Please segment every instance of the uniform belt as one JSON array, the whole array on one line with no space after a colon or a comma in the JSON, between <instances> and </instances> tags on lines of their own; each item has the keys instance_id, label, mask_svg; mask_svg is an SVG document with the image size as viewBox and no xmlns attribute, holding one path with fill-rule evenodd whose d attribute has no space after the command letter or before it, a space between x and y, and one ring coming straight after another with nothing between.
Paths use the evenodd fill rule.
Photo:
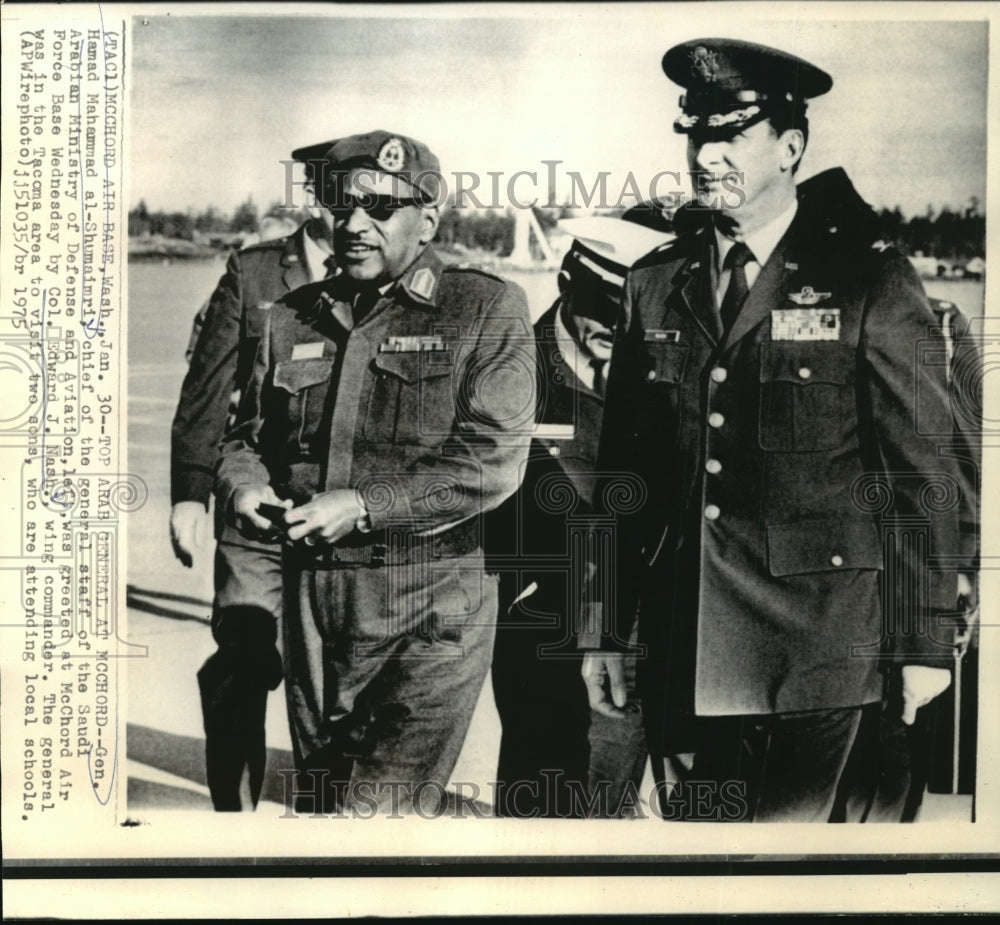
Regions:
<instances>
[{"instance_id":1,"label":"uniform belt","mask_svg":"<svg viewBox=\"0 0 1000 925\"><path fill-rule=\"evenodd\" d=\"M295 546L296 552L309 567L316 569L361 568L377 568L388 566L404 565L436 559L468 555L478 549L481 543L479 518L474 518L439 534L424 536L409 531L392 529L380 532L375 540L361 544L348 544L329 546Z\"/></svg>"}]
</instances>

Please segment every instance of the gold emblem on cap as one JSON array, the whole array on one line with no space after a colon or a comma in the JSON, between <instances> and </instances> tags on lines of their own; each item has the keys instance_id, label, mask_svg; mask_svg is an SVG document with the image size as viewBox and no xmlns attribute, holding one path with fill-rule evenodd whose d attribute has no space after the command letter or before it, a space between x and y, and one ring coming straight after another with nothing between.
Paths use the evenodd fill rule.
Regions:
<instances>
[{"instance_id":1,"label":"gold emblem on cap","mask_svg":"<svg viewBox=\"0 0 1000 925\"><path fill-rule=\"evenodd\" d=\"M693 75L700 78L707 83L712 83L717 79L719 69L716 52L700 44L691 51L691 70Z\"/></svg>"},{"instance_id":2,"label":"gold emblem on cap","mask_svg":"<svg viewBox=\"0 0 1000 925\"><path fill-rule=\"evenodd\" d=\"M392 137L384 143L378 153L377 160L379 167L388 172L395 173L403 168L405 159L405 153L403 145L400 139L396 137Z\"/></svg>"}]
</instances>

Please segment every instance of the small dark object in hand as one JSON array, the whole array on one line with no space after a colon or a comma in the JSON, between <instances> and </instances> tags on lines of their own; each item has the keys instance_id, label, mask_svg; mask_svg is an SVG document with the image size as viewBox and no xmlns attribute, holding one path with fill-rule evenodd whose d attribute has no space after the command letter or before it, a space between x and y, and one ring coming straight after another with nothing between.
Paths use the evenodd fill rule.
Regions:
<instances>
[{"instance_id":1,"label":"small dark object in hand","mask_svg":"<svg viewBox=\"0 0 1000 925\"><path fill-rule=\"evenodd\" d=\"M283 506L266 503L262 503L257 506L256 512L276 526L285 528L284 517L287 509Z\"/></svg>"}]
</instances>

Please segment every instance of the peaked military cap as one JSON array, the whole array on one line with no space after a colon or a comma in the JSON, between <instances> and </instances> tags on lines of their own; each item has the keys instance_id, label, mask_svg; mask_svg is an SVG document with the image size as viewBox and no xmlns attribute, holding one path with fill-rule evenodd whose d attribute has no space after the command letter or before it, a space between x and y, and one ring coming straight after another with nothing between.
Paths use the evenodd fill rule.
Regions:
<instances>
[{"instance_id":1,"label":"peaked military cap","mask_svg":"<svg viewBox=\"0 0 1000 925\"><path fill-rule=\"evenodd\" d=\"M665 53L662 65L667 76L687 91L680 99L682 114L674 123L675 130L684 134L701 127L740 130L762 120L777 109L791 107L793 111L804 112L805 100L827 93L832 86L832 78L823 70L793 55L764 45L731 39L706 38L680 43Z\"/></svg>"},{"instance_id":2,"label":"peaked military cap","mask_svg":"<svg viewBox=\"0 0 1000 925\"><path fill-rule=\"evenodd\" d=\"M325 162L325 157L330 148L336 143L336 139L331 139L326 141L300 147L292 151L292 157L295 161L303 164L307 183L316 183L316 169L319 168L321 177Z\"/></svg>"},{"instance_id":3,"label":"peaked military cap","mask_svg":"<svg viewBox=\"0 0 1000 925\"><path fill-rule=\"evenodd\" d=\"M423 143L403 135L382 130L342 138L333 143L325 153L328 175L341 173L356 167L368 167L380 172L400 177L435 203L440 192L441 176L439 159Z\"/></svg>"}]
</instances>

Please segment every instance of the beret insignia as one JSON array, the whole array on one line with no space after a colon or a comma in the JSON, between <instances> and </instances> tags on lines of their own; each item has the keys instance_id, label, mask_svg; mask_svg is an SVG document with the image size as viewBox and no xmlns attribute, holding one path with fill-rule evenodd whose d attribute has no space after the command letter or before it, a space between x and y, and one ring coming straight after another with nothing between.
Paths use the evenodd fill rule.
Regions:
<instances>
[{"instance_id":1,"label":"beret insignia","mask_svg":"<svg viewBox=\"0 0 1000 925\"><path fill-rule=\"evenodd\" d=\"M403 168L405 159L405 154L401 139L394 137L387 140L382 146L378 153L377 160L378 166L387 172L394 173L398 172Z\"/></svg>"}]
</instances>

